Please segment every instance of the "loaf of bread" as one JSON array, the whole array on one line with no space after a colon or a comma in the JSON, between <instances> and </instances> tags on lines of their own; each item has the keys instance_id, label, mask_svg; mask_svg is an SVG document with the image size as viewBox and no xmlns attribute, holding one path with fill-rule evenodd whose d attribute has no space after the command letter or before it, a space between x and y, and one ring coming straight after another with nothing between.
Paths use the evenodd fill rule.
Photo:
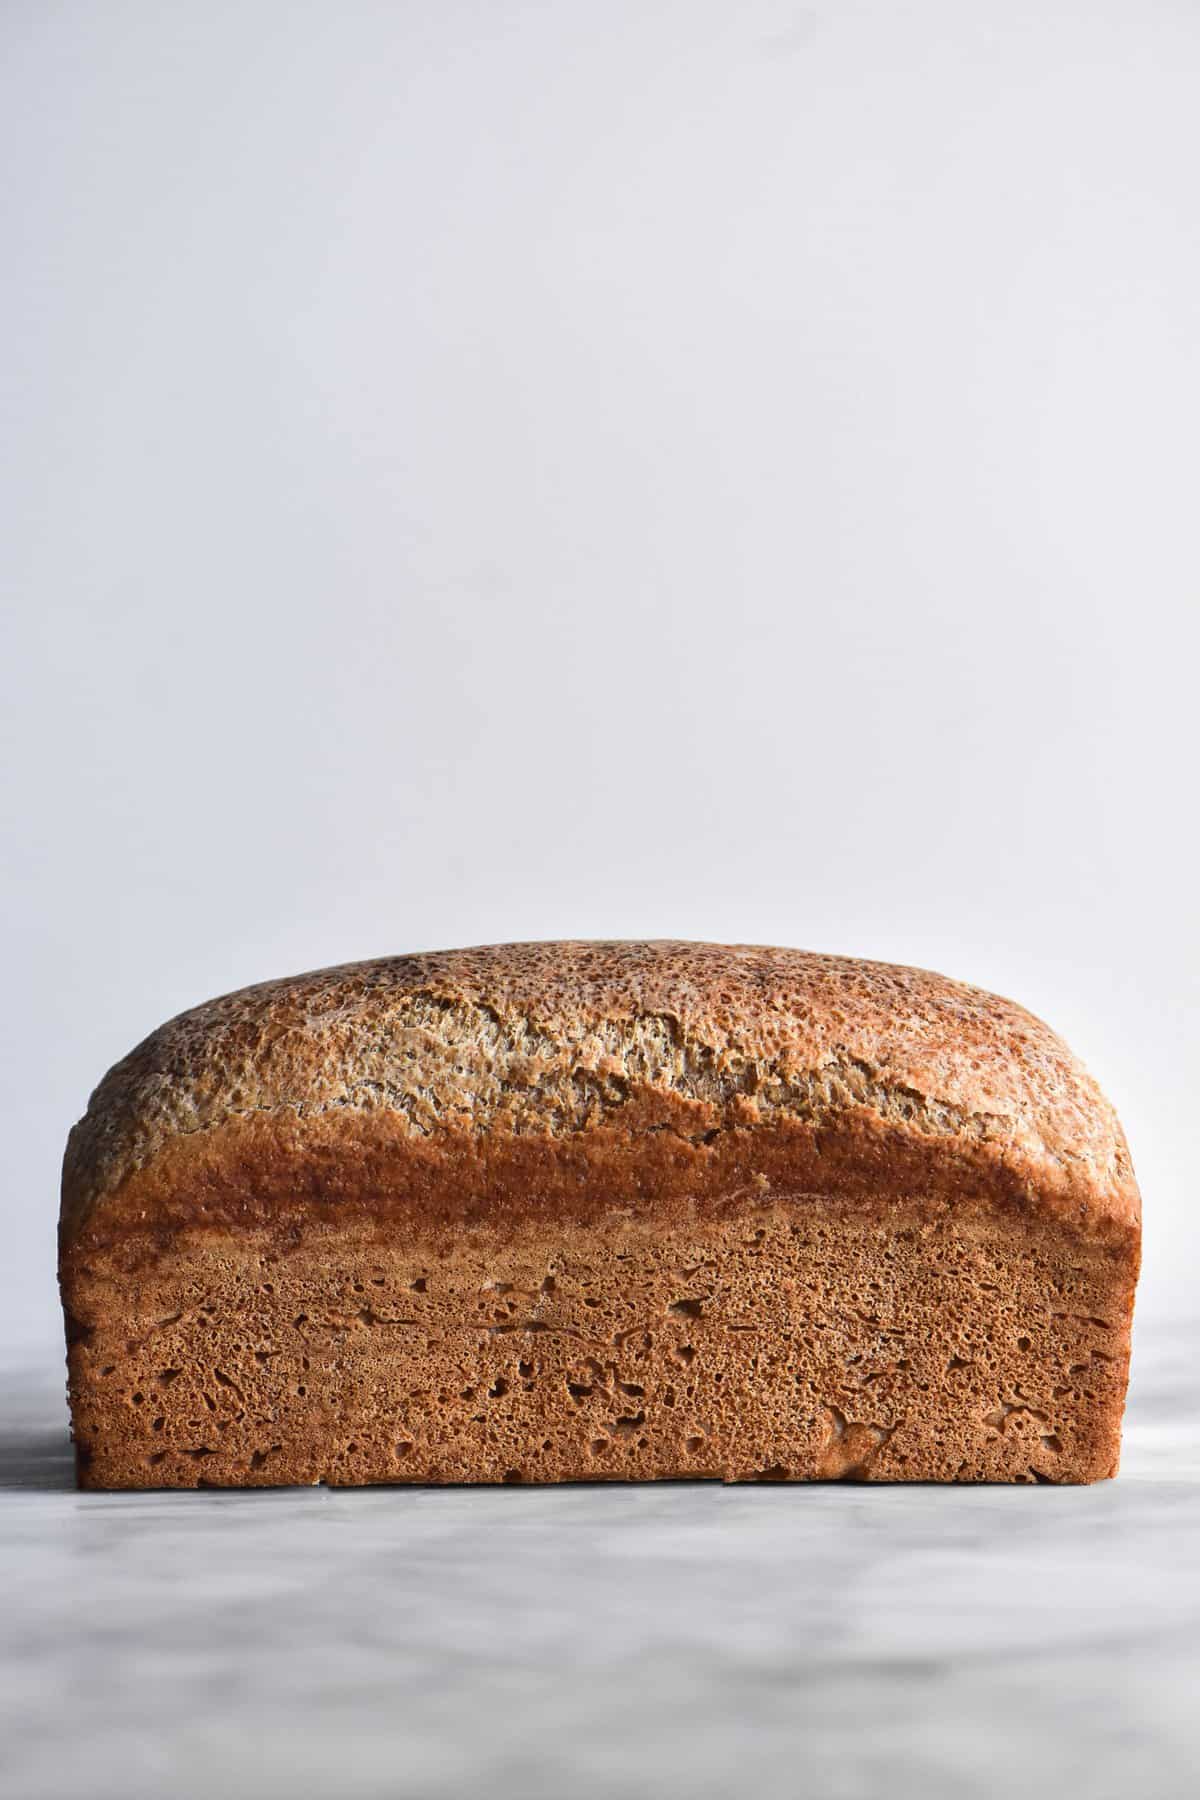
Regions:
<instances>
[{"instance_id":1,"label":"loaf of bread","mask_svg":"<svg viewBox=\"0 0 1200 1800\"><path fill-rule=\"evenodd\" d=\"M782 949L669 942L508 945L380 960L261 985L206 1004L164 1025L105 1077L66 1147L59 1261L79 1483L94 1488L649 1479L1087 1482L1116 1472L1140 1244L1140 1199L1120 1124L1090 1076L1048 1027L1013 1003L927 972Z\"/></svg>"}]
</instances>

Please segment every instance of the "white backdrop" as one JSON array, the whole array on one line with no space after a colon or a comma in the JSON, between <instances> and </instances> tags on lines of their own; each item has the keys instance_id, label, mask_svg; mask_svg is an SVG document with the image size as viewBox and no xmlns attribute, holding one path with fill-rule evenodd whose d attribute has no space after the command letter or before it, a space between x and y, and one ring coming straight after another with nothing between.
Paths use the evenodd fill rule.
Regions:
<instances>
[{"instance_id":1,"label":"white backdrop","mask_svg":"<svg viewBox=\"0 0 1200 1800\"><path fill-rule=\"evenodd\" d=\"M670 935L783 942L925 964L1015 995L1059 1027L1110 1089L1128 1128L1148 1207L1144 1309L1191 1306L1197 1262L1196 668L1200 10L1181 3L785 4L783 0L395 0L374 4L8 2L2 32L4 451L3 1255L0 1332L49 1343L57 1329L52 1244L62 1139L103 1069L164 1017L215 992L280 973L370 954L516 937Z\"/></svg>"}]
</instances>

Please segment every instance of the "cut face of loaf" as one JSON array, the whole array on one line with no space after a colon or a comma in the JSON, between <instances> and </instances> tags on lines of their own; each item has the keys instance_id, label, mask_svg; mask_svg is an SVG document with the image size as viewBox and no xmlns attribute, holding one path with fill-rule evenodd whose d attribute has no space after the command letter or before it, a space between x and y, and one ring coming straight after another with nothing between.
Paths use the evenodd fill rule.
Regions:
<instances>
[{"instance_id":1,"label":"cut face of loaf","mask_svg":"<svg viewBox=\"0 0 1200 1800\"><path fill-rule=\"evenodd\" d=\"M73 1423L81 1485L112 1488L656 1478L1090 1481L1116 1472L1140 1241L1140 1201L1120 1125L1093 1081L1050 1029L1012 1003L925 972L770 948L673 943L501 946L385 960L274 982L214 1001L165 1025L106 1076L67 1146L59 1243Z\"/></svg>"}]
</instances>

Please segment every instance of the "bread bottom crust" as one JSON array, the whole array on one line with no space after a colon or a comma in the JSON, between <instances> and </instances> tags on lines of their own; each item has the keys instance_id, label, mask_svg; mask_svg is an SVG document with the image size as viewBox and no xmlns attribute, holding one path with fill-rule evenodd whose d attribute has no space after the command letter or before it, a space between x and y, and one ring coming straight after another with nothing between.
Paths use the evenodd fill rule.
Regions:
<instances>
[{"instance_id":1,"label":"bread bottom crust","mask_svg":"<svg viewBox=\"0 0 1200 1800\"><path fill-rule=\"evenodd\" d=\"M113 1489L660 1479L1087 1482L1116 1473L1126 1381L1136 1253L1016 1217L959 1221L891 1209L885 1219L835 1215L826 1202L769 1205L731 1218L657 1227L623 1217L572 1227L562 1222L389 1245L356 1228L320 1225L284 1249L267 1232L186 1234L136 1271L95 1259L73 1271L67 1293L70 1391L80 1486Z\"/></svg>"}]
</instances>

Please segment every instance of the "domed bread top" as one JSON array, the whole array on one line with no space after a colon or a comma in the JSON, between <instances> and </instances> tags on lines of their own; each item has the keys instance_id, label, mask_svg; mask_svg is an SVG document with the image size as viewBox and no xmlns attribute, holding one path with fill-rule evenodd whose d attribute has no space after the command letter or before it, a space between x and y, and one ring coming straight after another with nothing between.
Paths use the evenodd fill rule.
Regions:
<instances>
[{"instance_id":1,"label":"domed bread top","mask_svg":"<svg viewBox=\"0 0 1200 1800\"><path fill-rule=\"evenodd\" d=\"M945 1151L953 1166L981 1170L1091 1231L1137 1232L1140 1215L1137 1187L1119 1122L1094 1081L1055 1032L1015 1003L927 971L779 948L697 942L568 942L503 945L380 959L264 983L203 1004L160 1027L103 1079L70 1139L64 1166L62 1227L66 1242L98 1218L129 1182L184 1138L219 1133L239 1121L370 1122L428 1149L485 1138L588 1142L599 1134L675 1133L701 1150L722 1132L795 1126L819 1155L824 1137L871 1140L877 1172L879 1143Z\"/></svg>"}]
</instances>

